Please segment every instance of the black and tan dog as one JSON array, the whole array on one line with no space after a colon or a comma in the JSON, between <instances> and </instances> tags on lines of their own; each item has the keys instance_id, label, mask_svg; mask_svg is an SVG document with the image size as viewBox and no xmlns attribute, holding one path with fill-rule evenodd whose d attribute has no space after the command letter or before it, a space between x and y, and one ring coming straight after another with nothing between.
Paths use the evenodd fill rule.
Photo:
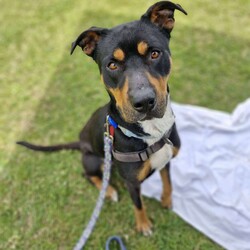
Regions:
<instances>
[{"instance_id":1,"label":"black and tan dog","mask_svg":"<svg viewBox=\"0 0 250 250\"><path fill-rule=\"evenodd\" d=\"M80 46L85 54L92 57L98 65L106 89L110 97L110 102L96 111L80 133L80 141L67 144L51 146L39 146L23 142L17 142L33 150L46 151L55 151L63 149L79 149L82 153L82 160L86 175L95 186L100 189L102 182L102 171L104 151L103 139L104 125L108 115L110 124L115 127L113 155L113 167L117 168L125 182L135 207L136 229L146 235L151 235L152 225L146 214L140 195L140 184L156 170L160 170L163 186L162 203L163 207L171 207L171 185L169 175L169 160L176 155L180 146L180 140L175 125L174 115L171 109L169 91L167 83L171 69L171 57L169 47L170 34L174 26L174 11L178 10L187 14L181 6L168 1L161 1L150 7L140 20L128 23L109 29L93 27L81 33L72 46L71 55L77 46ZM117 192L110 184L106 195L113 200L117 200Z\"/></svg>"}]
</instances>

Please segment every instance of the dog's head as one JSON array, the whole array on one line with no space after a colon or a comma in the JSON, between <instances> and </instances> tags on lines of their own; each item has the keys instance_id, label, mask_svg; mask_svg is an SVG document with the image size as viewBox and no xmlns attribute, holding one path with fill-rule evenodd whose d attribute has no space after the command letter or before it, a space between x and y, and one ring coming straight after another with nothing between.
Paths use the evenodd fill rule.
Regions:
<instances>
[{"instance_id":1,"label":"dog's head","mask_svg":"<svg viewBox=\"0 0 250 250\"><path fill-rule=\"evenodd\" d=\"M171 61L169 45L170 34L174 26L174 12L176 9L186 14L185 10L180 5L167 1L163 1L157 3L150 7L140 20L125 24L109 29L93 27L80 34L76 41L72 43L71 55L76 46L80 46L85 54L92 57L95 60L99 67L103 81L112 101L115 105L121 116L127 123L133 123L144 120L163 117L166 109L167 101L167 81L170 74L171 66Z\"/></svg>"}]
</instances>

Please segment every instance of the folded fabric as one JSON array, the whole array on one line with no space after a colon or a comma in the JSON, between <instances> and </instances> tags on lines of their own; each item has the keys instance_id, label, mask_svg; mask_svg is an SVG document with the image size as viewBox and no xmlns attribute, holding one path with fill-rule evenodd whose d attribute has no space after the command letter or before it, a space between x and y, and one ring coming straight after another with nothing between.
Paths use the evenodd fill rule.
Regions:
<instances>
[{"instance_id":1,"label":"folded fabric","mask_svg":"<svg viewBox=\"0 0 250 250\"><path fill-rule=\"evenodd\" d=\"M173 110L176 116L177 127L182 141L182 146L178 156L171 161L171 175L173 190L172 196L173 202L173 211L197 229L225 248L231 250L250 250L250 98L243 103L238 105L234 111L230 114L205 108L188 105L172 104ZM157 172L142 184L142 194L160 200L162 188L159 184L160 180L159 173Z\"/></svg>"}]
</instances>

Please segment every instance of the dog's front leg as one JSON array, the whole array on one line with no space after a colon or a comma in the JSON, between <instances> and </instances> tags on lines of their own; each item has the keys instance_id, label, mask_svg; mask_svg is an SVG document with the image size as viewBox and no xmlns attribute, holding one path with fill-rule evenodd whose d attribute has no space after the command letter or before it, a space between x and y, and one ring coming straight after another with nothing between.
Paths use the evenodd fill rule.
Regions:
<instances>
[{"instance_id":1,"label":"dog's front leg","mask_svg":"<svg viewBox=\"0 0 250 250\"><path fill-rule=\"evenodd\" d=\"M140 184L136 185L137 184L127 183L128 190L130 194L132 200L134 204L135 218L136 223L136 227L137 231L143 233L144 236L150 236L152 233L152 224L150 220L148 219L145 208L143 205L143 204L140 192Z\"/></svg>"},{"instance_id":2,"label":"dog's front leg","mask_svg":"<svg viewBox=\"0 0 250 250\"><path fill-rule=\"evenodd\" d=\"M161 201L163 208L171 208L172 206L172 201L171 197L172 189L170 177L170 172L169 174L170 168L170 163L168 163L164 168L160 170L160 173L163 187L162 198L161 196L162 202Z\"/></svg>"}]
</instances>

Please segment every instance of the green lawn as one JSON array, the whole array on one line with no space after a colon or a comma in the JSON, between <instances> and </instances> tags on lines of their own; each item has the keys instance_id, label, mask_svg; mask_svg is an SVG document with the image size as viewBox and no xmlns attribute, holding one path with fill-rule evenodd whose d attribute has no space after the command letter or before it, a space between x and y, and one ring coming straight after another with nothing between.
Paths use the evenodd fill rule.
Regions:
<instances>
[{"instance_id":1,"label":"green lawn","mask_svg":"<svg viewBox=\"0 0 250 250\"><path fill-rule=\"evenodd\" d=\"M79 33L93 25L98 26L109 27L139 18L154 1L112 1L78 1L74 0L12 1L0 0L1 11L0 20L0 101L0 236L0 249L32 249L36 250L71 249L78 239L91 214L98 196L97 190L81 177L82 169L79 152L63 152L49 155L31 152L15 145L15 141L24 139L43 144L70 141L76 139L81 128L95 109L106 102L108 98L101 83L97 66L78 49L73 56L69 55L71 43ZM180 0L179 2L187 11L189 15L185 16L181 13L176 13L176 25L172 34L171 47L174 65L170 82L172 99L178 102L205 106L230 112L240 102L244 101L250 94L250 35L249 16L250 2L245 0L232 1L228 0L220 1L198 0L188 1ZM153 236L147 239L135 232L132 204L122 181L115 172L114 185L118 188L120 196L119 203L106 202L93 234L88 242L86 249L104 249L105 240L110 236L117 234L123 236L128 250L216 250L221 248L187 224L172 212L163 210L158 202L144 198L150 219L154 222L155 230Z\"/></svg>"}]
</instances>

